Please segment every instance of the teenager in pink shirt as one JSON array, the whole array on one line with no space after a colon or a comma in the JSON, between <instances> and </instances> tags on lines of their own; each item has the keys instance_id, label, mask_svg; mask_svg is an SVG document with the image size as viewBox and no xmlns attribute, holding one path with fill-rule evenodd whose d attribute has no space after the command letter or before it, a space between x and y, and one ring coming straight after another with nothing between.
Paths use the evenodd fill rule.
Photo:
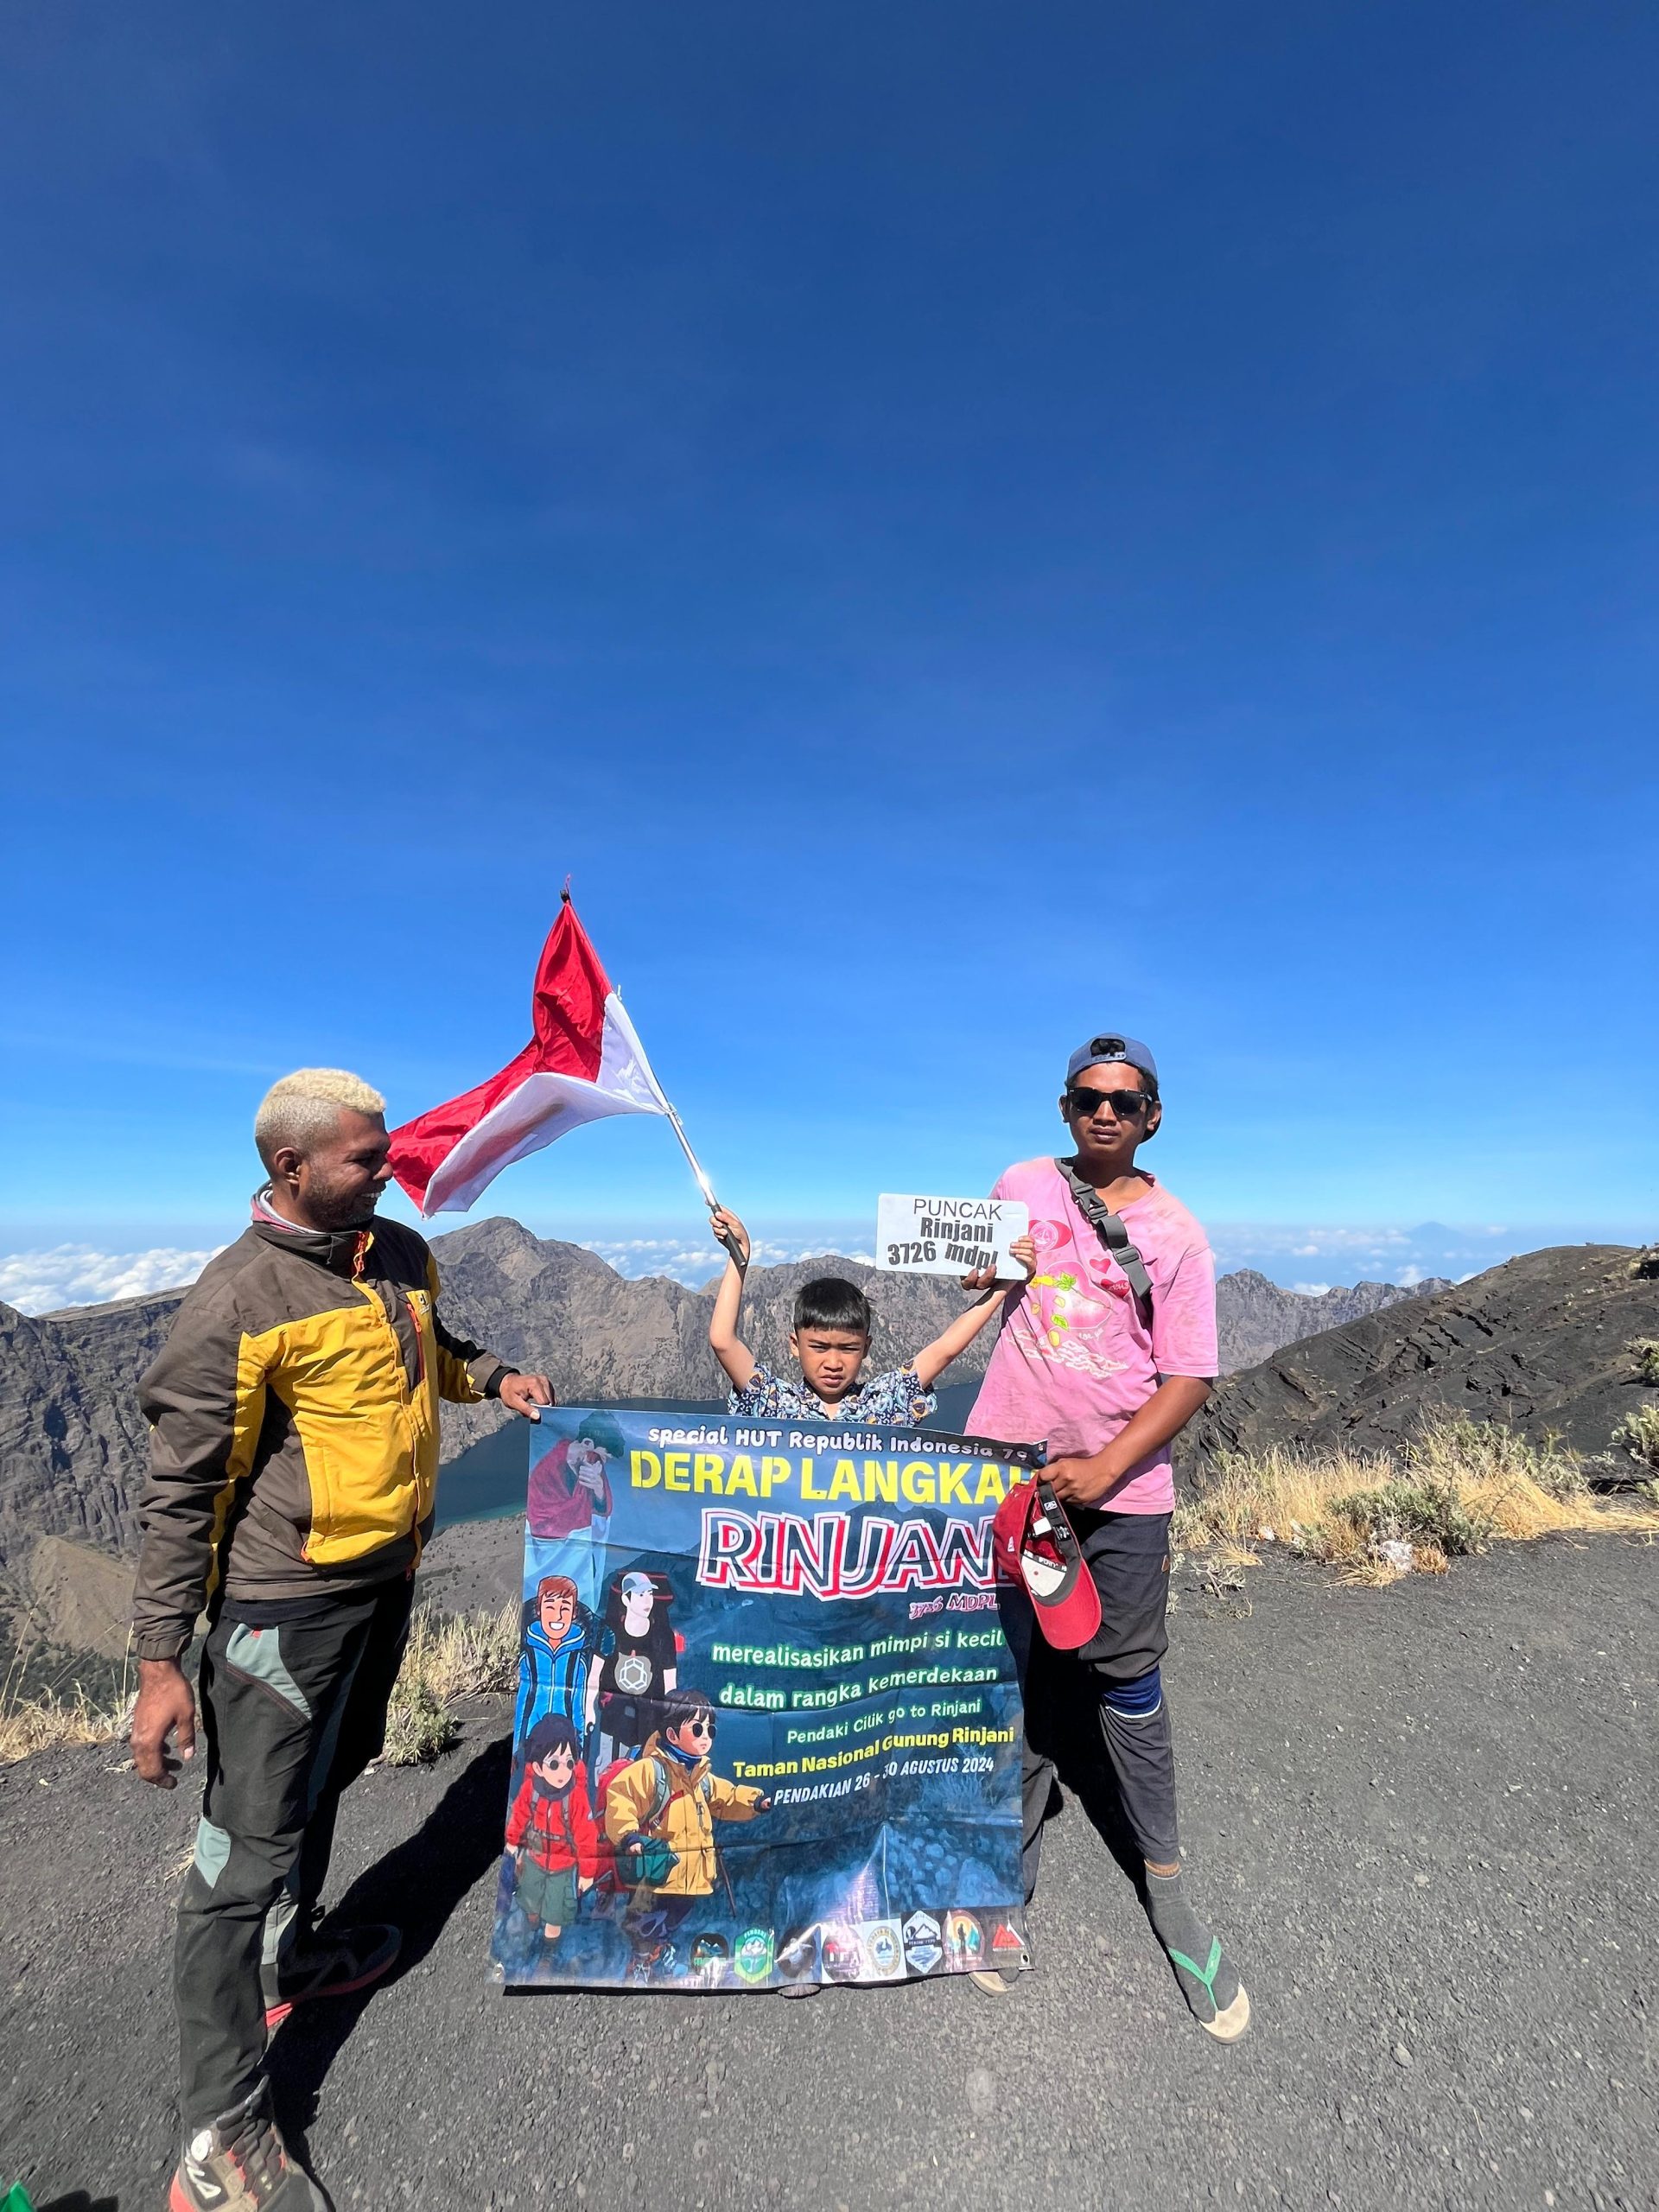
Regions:
<instances>
[{"instance_id":1,"label":"teenager in pink shirt","mask_svg":"<svg viewBox=\"0 0 1659 2212\"><path fill-rule=\"evenodd\" d=\"M1003 1612L1025 1689L1027 1746L1023 1784L1025 1888L1034 1891L1060 1707L1083 1689L1096 1709L1128 1823L1144 1862L1146 1909L1196 2019L1218 2040L1235 2040L1249 2024L1249 2002L1226 1952L1184 1896L1179 1859L1172 1731L1159 1668L1167 1647L1168 1531L1174 1500L1170 1443L1208 1399L1217 1368L1214 1265L1204 1230L1135 1160L1161 1120L1155 1060L1139 1041L1110 1033L1096 1036L1071 1056L1060 1108L1075 1147L1069 1157L1031 1160L1007 1170L992 1195L1027 1204L1038 1268L1027 1287L1009 1300L968 1429L985 1437L1048 1445L1047 1475L1075 1529L1101 1598L1101 1630L1076 1654L1056 1652L1038 1631L1024 1591L1009 1593ZM975 1976L985 1988L1007 1986L1001 1976Z\"/></svg>"}]
</instances>

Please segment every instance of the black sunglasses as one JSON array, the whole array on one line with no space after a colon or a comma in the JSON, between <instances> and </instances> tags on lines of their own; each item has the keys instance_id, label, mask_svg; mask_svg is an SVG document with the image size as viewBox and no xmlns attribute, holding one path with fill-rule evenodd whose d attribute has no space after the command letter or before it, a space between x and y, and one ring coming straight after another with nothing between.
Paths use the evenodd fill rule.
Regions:
<instances>
[{"instance_id":1,"label":"black sunglasses","mask_svg":"<svg viewBox=\"0 0 1659 2212\"><path fill-rule=\"evenodd\" d=\"M1151 1094L1141 1090L1105 1090L1074 1085L1068 1088L1066 1095L1068 1114L1074 1116L1098 1114L1103 1105L1109 1105L1118 1118L1126 1120L1137 1117L1154 1102Z\"/></svg>"}]
</instances>

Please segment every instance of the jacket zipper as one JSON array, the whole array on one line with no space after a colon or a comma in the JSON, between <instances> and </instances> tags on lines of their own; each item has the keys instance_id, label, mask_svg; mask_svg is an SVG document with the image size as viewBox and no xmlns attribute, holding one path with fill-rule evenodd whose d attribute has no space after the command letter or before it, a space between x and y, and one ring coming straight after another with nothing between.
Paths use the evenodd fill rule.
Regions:
<instances>
[{"instance_id":1,"label":"jacket zipper","mask_svg":"<svg viewBox=\"0 0 1659 2212\"><path fill-rule=\"evenodd\" d=\"M423 1548L419 1534L420 1513L420 1484L412 1412L412 1393L410 1421L411 1482L414 1492L410 1532L414 1540L417 1562ZM416 1341L416 1389L424 1390L427 1378L427 1366L421 1317L411 1294L405 1288L404 1295Z\"/></svg>"},{"instance_id":2,"label":"jacket zipper","mask_svg":"<svg viewBox=\"0 0 1659 2212\"><path fill-rule=\"evenodd\" d=\"M391 1338L401 1393L401 1408L404 1414L412 1496L411 1518L408 1532L415 1543L415 1564L418 1564L423 1549L420 1535L420 1489L416 1447L412 1415L413 1394L387 1301L362 1278L363 1264L373 1237L371 1231L360 1231L353 1255L353 1281L377 1310L385 1330ZM424 1347L418 1313L405 1291L416 1349L417 1384L423 1387L426 1376Z\"/></svg>"}]
</instances>

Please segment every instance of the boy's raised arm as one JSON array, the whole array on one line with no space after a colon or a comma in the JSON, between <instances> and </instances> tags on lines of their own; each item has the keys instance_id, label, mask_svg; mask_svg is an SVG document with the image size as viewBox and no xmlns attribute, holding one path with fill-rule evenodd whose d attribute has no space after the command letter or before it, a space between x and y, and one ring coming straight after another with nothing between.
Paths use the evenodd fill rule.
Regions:
<instances>
[{"instance_id":1,"label":"boy's raised arm","mask_svg":"<svg viewBox=\"0 0 1659 2212\"><path fill-rule=\"evenodd\" d=\"M723 1208L715 1210L711 1219L717 1243L732 1237L743 1257L741 1266L728 1249L725 1270L716 1298L709 1332L709 1346L736 1390L743 1390L752 1377L757 1362L735 1332L745 1275L751 1249L749 1236L739 1218Z\"/></svg>"},{"instance_id":2,"label":"boy's raised arm","mask_svg":"<svg viewBox=\"0 0 1659 2212\"><path fill-rule=\"evenodd\" d=\"M982 1295L934 1341L915 1355L911 1363L922 1386L926 1388L963 1352L994 1315L1001 1313L1010 1292L1023 1294L1024 1284L999 1284L993 1279ZM1014 1241L1009 1249L1025 1268L1027 1282L1036 1270L1035 1246L1028 1236ZM967 1287L976 1287L984 1277L964 1277Z\"/></svg>"}]
</instances>

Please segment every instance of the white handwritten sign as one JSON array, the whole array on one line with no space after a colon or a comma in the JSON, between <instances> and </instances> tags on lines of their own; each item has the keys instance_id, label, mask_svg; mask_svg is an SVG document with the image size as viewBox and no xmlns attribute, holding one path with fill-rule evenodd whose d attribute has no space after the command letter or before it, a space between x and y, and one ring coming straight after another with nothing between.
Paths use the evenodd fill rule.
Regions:
<instances>
[{"instance_id":1,"label":"white handwritten sign","mask_svg":"<svg viewBox=\"0 0 1659 2212\"><path fill-rule=\"evenodd\" d=\"M1021 1201L883 1194L879 1197L875 1264L879 1269L936 1275L959 1275L994 1266L999 1279L1020 1280L1025 1271L1008 1248L1028 1230L1028 1208Z\"/></svg>"}]
</instances>

